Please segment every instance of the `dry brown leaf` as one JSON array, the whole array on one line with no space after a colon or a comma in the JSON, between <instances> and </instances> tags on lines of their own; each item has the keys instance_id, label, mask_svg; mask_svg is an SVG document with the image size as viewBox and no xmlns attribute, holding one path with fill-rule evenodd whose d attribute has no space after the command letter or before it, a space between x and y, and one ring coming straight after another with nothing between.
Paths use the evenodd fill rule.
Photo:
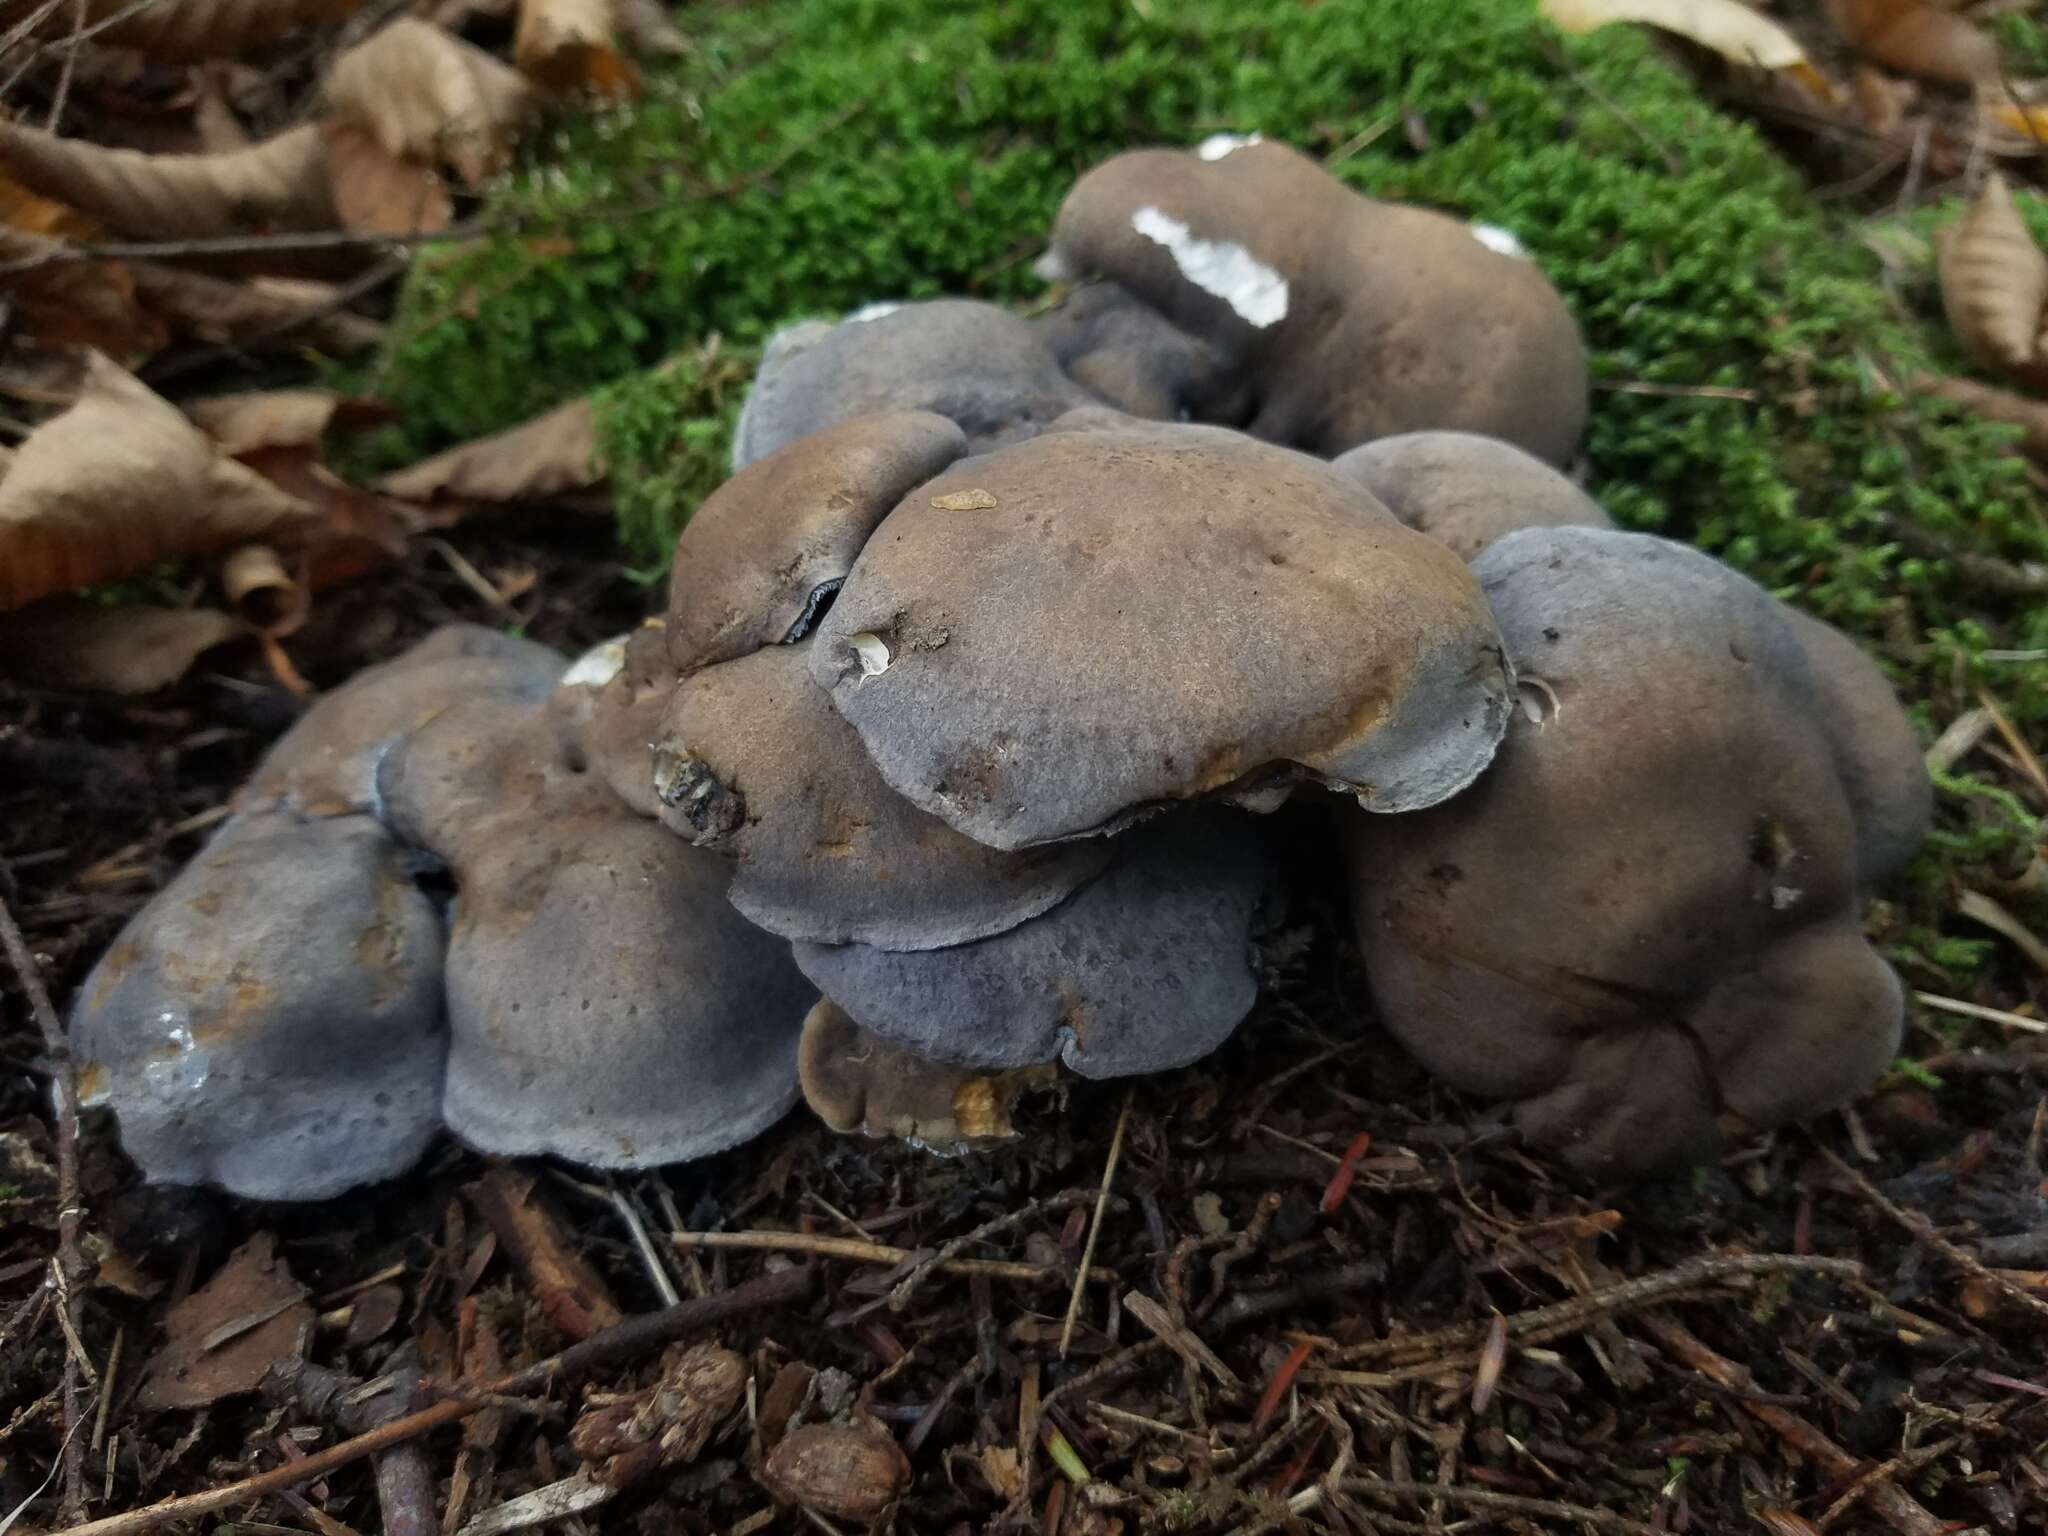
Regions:
<instances>
[{"instance_id":1,"label":"dry brown leaf","mask_svg":"<svg viewBox=\"0 0 2048 1536\"><path fill-rule=\"evenodd\" d=\"M1687 38L1736 64L1789 74L1821 99L1831 99L1832 89L1788 31L1739 0L1538 0L1541 13L1564 32L1585 33L1613 23L1637 22Z\"/></svg>"},{"instance_id":2,"label":"dry brown leaf","mask_svg":"<svg viewBox=\"0 0 2048 1536\"><path fill-rule=\"evenodd\" d=\"M399 18L339 57L323 89L335 122L363 130L388 156L426 167L450 166L465 184L473 186L507 165L515 139L536 107L532 89L516 70L438 27L414 18Z\"/></svg>"},{"instance_id":3,"label":"dry brown leaf","mask_svg":"<svg viewBox=\"0 0 2048 1536\"><path fill-rule=\"evenodd\" d=\"M264 544L249 544L229 552L220 569L220 583L230 609L258 633L274 638L286 637L302 626L309 612L310 598L304 583L292 573L276 550Z\"/></svg>"},{"instance_id":4,"label":"dry brown leaf","mask_svg":"<svg viewBox=\"0 0 2048 1536\"><path fill-rule=\"evenodd\" d=\"M1828 0L1828 8L1841 35L1858 53L1879 64L1927 79L1965 85L1998 78L1999 58L1996 42L1966 19L1917 0Z\"/></svg>"},{"instance_id":5,"label":"dry brown leaf","mask_svg":"<svg viewBox=\"0 0 2048 1536\"><path fill-rule=\"evenodd\" d=\"M316 281L267 277L239 282L160 264L142 262L129 267L138 294L145 306L181 332L208 341L250 349L295 349L310 346L342 356L379 345L385 332L383 324L336 307L340 289Z\"/></svg>"},{"instance_id":6,"label":"dry brown leaf","mask_svg":"<svg viewBox=\"0 0 2048 1536\"><path fill-rule=\"evenodd\" d=\"M2012 132L2026 143L2018 148L2030 152L2048 142L2048 102L2003 101L1988 105L1985 112L1997 125Z\"/></svg>"},{"instance_id":7,"label":"dry brown leaf","mask_svg":"<svg viewBox=\"0 0 2048 1536\"><path fill-rule=\"evenodd\" d=\"M336 220L327 184L324 146L316 126L299 127L245 150L216 155L154 155L64 138L14 123L0 122L0 165L32 191L78 210L110 230L130 238L183 239L271 230L331 229Z\"/></svg>"},{"instance_id":8,"label":"dry brown leaf","mask_svg":"<svg viewBox=\"0 0 2048 1536\"><path fill-rule=\"evenodd\" d=\"M317 592L389 564L404 556L409 536L423 521L411 509L340 479L317 461L309 445L258 448L241 455L242 462L317 510L317 529L305 537L300 555L302 580L308 591Z\"/></svg>"},{"instance_id":9,"label":"dry brown leaf","mask_svg":"<svg viewBox=\"0 0 2048 1536\"><path fill-rule=\"evenodd\" d=\"M1866 64L1859 64L1854 73L1851 93L1857 116L1865 128L1880 138L1890 138L1900 127L1919 89L1912 81L1901 79Z\"/></svg>"},{"instance_id":10,"label":"dry brown leaf","mask_svg":"<svg viewBox=\"0 0 2048 1536\"><path fill-rule=\"evenodd\" d=\"M549 90L557 92L587 91L610 96L637 95L640 83L638 73L618 49L614 32L614 10L611 0L520 0L514 47L515 62L523 72Z\"/></svg>"},{"instance_id":11,"label":"dry brown leaf","mask_svg":"<svg viewBox=\"0 0 2048 1536\"><path fill-rule=\"evenodd\" d=\"M7 284L20 323L28 336L46 347L93 347L128 362L138 361L160 349L168 338L166 327L139 302L132 272L114 261L51 261L64 242L18 228L0 213L0 263L46 261L43 265L12 275ZM14 186L0 176L0 188ZM0 202L6 202L6 192L0 189Z\"/></svg>"},{"instance_id":12,"label":"dry brown leaf","mask_svg":"<svg viewBox=\"0 0 2048 1536\"><path fill-rule=\"evenodd\" d=\"M243 456L264 448L309 448L318 445L330 428L348 432L393 420L395 412L376 400L313 389L248 392L191 399L182 404L187 416L232 455Z\"/></svg>"},{"instance_id":13,"label":"dry brown leaf","mask_svg":"<svg viewBox=\"0 0 2048 1536\"><path fill-rule=\"evenodd\" d=\"M2025 433L2020 447L2030 456L2048 465L2048 401L2043 401L1968 379L1952 377L1931 377L1916 381L1916 386L1921 392L1959 405L1986 419L2022 428Z\"/></svg>"},{"instance_id":14,"label":"dry brown leaf","mask_svg":"<svg viewBox=\"0 0 2048 1536\"><path fill-rule=\"evenodd\" d=\"M261 1232L236 1251L206 1285L169 1309L164 1318L166 1341L149 1364L137 1401L146 1410L201 1407L227 1396L254 1391L273 1359L302 1356L313 1332L314 1313L304 1300L305 1291L275 1252L274 1238Z\"/></svg>"},{"instance_id":15,"label":"dry brown leaf","mask_svg":"<svg viewBox=\"0 0 2048 1536\"><path fill-rule=\"evenodd\" d=\"M2048 384L2048 353L2042 346L2042 322L2048 307L2048 256L2034 241L2014 204L2002 175L1989 174L1963 214L1939 239L1939 276L1943 305L1951 326L1967 354L1985 366L2032 385Z\"/></svg>"},{"instance_id":16,"label":"dry brown leaf","mask_svg":"<svg viewBox=\"0 0 2048 1536\"><path fill-rule=\"evenodd\" d=\"M579 398L518 426L457 447L382 478L377 487L389 495L422 505L445 501L491 504L543 501L594 488L604 481L590 401Z\"/></svg>"},{"instance_id":17,"label":"dry brown leaf","mask_svg":"<svg viewBox=\"0 0 2048 1536\"><path fill-rule=\"evenodd\" d=\"M248 633L241 620L214 609L170 609L146 606L111 606L69 597L55 598L0 616L0 670L15 681L41 687L101 690L123 694L149 693L179 681L203 652Z\"/></svg>"},{"instance_id":18,"label":"dry brown leaf","mask_svg":"<svg viewBox=\"0 0 2048 1536\"><path fill-rule=\"evenodd\" d=\"M105 24L105 30L95 32L94 42L139 50L158 62L177 63L235 55L281 38L298 26L344 16L358 7L363 0L155 0L144 6L132 0L85 0L83 20L92 25ZM36 27L33 35L47 38L70 35L80 20L76 5L61 4Z\"/></svg>"},{"instance_id":19,"label":"dry brown leaf","mask_svg":"<svg viewBox=\"0 0 2048 1536\"><path fill-rule=\"evenodd\" d=\"M191 110L193 131L201 151L210 154L225 153L248 148L252 141L229 103L221 69L213 66L195 68L192 72Z\"/></svg>"},{"instance_id":20,"label":"dry brown leaf","mask_svg":"<svg viewBox=\"0 0 2048 1536\"><path fill-rule=\"evenodd\" d=\"M87 357L84 390L75 405L42 425L21 443L0 488L0 610L20 607L40 598L135 573L163 560L257 538L273 538L307 526L316 510L226 455L171 405L99 353Z\"/></svg>"},{"instance_id":21,"label":"dry brown leaf","mask_svg":"<svg viewBox=\"0 0 2048 1536\"><path fill-rule=\"evenodd\" d=\"M686 36L675 26L669 8L658 0L615 0L613 17L616 28L632 50L649 55L674 57L689 52L691 46Z\"/></svg>"},{"instance_id":22,"label":"dry brown leaf","mask_svg":"<svg viewBox=\"0 0 2048 1536\"><path fill-rule=\"evenodd\" d=\"M370 133L354 124L332 121L322 125L328 151L328 172L336 210L343 227L356 233L404 237L447 229L453 219L453 203L447 184L437 169L389 154Z\"/></svg>"}]
</instances>

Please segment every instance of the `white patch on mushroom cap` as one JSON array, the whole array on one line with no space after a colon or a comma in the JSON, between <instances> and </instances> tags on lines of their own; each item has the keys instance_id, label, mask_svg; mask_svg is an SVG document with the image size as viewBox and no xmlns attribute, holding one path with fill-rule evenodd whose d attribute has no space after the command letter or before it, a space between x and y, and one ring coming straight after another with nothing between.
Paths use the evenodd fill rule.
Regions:
<instances>
[{"instance_id":1,"label":"white patch on mushroom cap","mask_svg":"<svg viewBox=\"0 0 2048 1536\"><path fill-rule=\"evenodd\" d=\"M1513 232L1503 227L1489 223L1474 221L1468 226L1475 239L1492 251L1507 256L1525 261L1532 259L1527 250Z\"/></svg>"},{"instance_id":2,"label":"white patch on mushroom cap","mask_svg":"<svg viewBox=\"0 0 2048 1536\"><path fill-rule=\"evenodd\" d=\"M1288 311L1288 284L1281 275L1235 242L1206 240L1193 235L1188 225L1149 204L1132 214L1132 227L1141 235L1166 248L1189 283L1225 301L1243 319L1257 328L1266 328L1284 319Z\"/></svg>"},{"instance_id":3,"label":"white patch on mushroom cap","mask_svg":"<svg viewBox=\"0 0 2048 1536\"><path fill-rule=\"evenodd\" d=\"M1053 284L1070 281L1079 275L1065 253L1057 247L1050 247L1032 263L1031 270L1042 282Z\"/></svg>"},{"instance_id":4,"label":"white patch on mushroom cap","mask_svg":"<svg viewBox=\"0 0 2048 1536\"><path fill-rule=\"evenodd\" d=\"M897 312L904 307L902 303L894 301L878 301L867 304L847 315L846 319L847 323L862 323L880 319Z\"/></svg>"},{"instance_id":5,"label":"white patch on mushroom cap","mask_svg":"<svg viewBox=\"0 0 2048 1536\"><path fill-rule=\"evenodd\" d=\"M620 635L589 649L573 663L561 677L560 686L582 686L601 687L610 682L623 668L628 636Z\"/></svg>"},{"instance_id":6,"label":"white patch on mushroom cap","mask_svg":"<svg viewBox=\"0 0 2048 1536\"><path fill-rule=\"evenodd\" d=\"M887 671L893 660L887 644L877 635L871 632L863 632L847 637L847 643L856 651L864 677L875 677Z\"/></svg>"},{"instance_id":7,"label":"white patch on mushroom cap","mask_svg":"<svg viewBox=\"0 0 2048 1536\"><path fill-rule=\"evenodd\" d=\"M1230 133L1217 133L1207 137L1196 146L1195 152L1202 161L1211 162L1223 159L1235 150L1263 143L1263 137L1256 133L1245 135Z\"/></svg>"}]
</instances>

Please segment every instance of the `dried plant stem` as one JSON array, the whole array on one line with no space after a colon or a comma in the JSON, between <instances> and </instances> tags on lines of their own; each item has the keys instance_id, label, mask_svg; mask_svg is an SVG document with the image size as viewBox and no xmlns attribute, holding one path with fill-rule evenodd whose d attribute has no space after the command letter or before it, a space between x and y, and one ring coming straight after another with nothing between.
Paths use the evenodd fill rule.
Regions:
<instances>
[{"instance_id":1,"label":"dried plant stem","mask_svg":"<svg viewBox=\"0 0 2048 1536\"><path fill-rule=\"evenodd\" d=\"M65 1435L62 1454L62 1519L73 1524L84 1518L84 1440L76 1433L81 1417L81 1347L79 1340L87 1269L80 1247L82 1212L78 1185L77 1136L78 1108L74 1065L66 1035L46 989L37 964L4 898L0 898L0 939L40 1029L52 1081L58 1180L58 1248L56 1274L61 1323L67 1340L62 1386Z\"/></svg>"},{"instance_id":2,"label":"dried plant stem","mask_svg":"<svg viewBox=\"0 0 2048 1536\"><path fill-rule=\"evenodd\" d=\"M1436 1499L1480 1511L1566 1521L1629 1536L1664 1536L1663 1528L1601 1509L1551 1500L1496 1492L1492 1490L1427 1482L1373 1478L1345 1478L1339 1486L1347 1493L1424 1501Z\"/></svg>"},{"instance_id":3,"label":"dried plant stem","mask_svg":"<svg viewBox=\"0 0 2048 1536\"><path fill-rule=\"evenodd\" d=\"M678 1249L716 1248L797 1253L861 1263L898 1265L912 1258L915 1250L849 1237L775 1231L705 1232L672 1231L668 1236ZM1038 1283L1064 1278L1062 1268L1016 1261L949 1257L936 1266L941 1273ZM1098 1268L1082 1271L1090 1283L1113 1283L1118 1277L1113 1270Z\"/></svg>"},{"instance_id":4,"label":"dried plant stem","mask_svg":"<svg viewBox=\"0 0 2048 1536\"><path fill-rule=\"evenodd\" d=\"M1086 1274L1091 1266L1099 1238L1109 1193L1119 1159L1132 1104L1132 1095L1127 1091L1115 1125L1081 1258L1073 1283L1058 1345L1058 1356L1063 1359L1067 1356L1083 1298Z\"/></svg>"},{"instance_id":5,"label":"dried plant stem","mask_svg":"<svg viewBox=\"0 0 2048 1536\"><path fill-rule=\"evenodd\" d=\"M1083 1203L1096 1198L1093 1192L1069 1190L1043 1199L991 1219L970 1231L947 1241L928 1257L924 1259L888 1293L887 1302L892 1313L903 1310L929 1275L954 1259L966 1248L997 1234L1034 1220L1048 1210Z\"/></svg>"}]
</instances>

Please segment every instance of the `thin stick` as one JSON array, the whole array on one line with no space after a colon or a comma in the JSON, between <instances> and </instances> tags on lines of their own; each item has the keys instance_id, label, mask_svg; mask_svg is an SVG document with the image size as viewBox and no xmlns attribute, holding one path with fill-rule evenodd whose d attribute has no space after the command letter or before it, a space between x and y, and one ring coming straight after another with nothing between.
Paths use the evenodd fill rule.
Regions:
<instances>
[{"instance_id":1,"label":"thin stick","mask_svg":"<svg viewBox=\"0 0 2048 1536\"><path fill-rule=\"evenodd\" d=\"M1132 1094L1127 1091L1115 1126L1082 1255L1070 1294L1058 1347L1059 1358L1066 1359L1083 1299L1086 1274L1092 1264L1104 1217L1108 1197L1120 1155L1132 1103Z\"/></svg>"},{"instance_id":2,"label":"thin stick","mask_svg":"<svg viewBox=\"0 0 2048 1536\"><path fill-rule=\"evenodd\" d=\"M1592 1507L1456 1485L1378 1478L1342 1480L1340 1486L1343 1492L1422 1500L1440 1499L1474 1509L1575 1522L1628 1536L1667 1536L1661 1527Z\"/></svg>"},{"instance_id":3,"label":"thin stick","mask_svg":"<svg viewBox=\"0 0 2048 1536\"><path fill-rule=\"evenodd\" d=\"M549 1358L489 1384L491 1394L534 1393L555 1381L643 1355L685 1335L713 1327L755 1311L798 1301L808 1297L814 1281L809 1267L797 1267L750 1281L730 1291L661 1311L629 1318ZM440 1402L334 1446L233 1483L65 1529L52 1536L135 1536L175 1521L189 1520L319 1478L337 1469L480 1411L488 1403L469 1396Z\"/></svg>"},{"instance_id":4,"label":"thin stick","mask_svg":"<svg viewBox=\"0 0 2048 1536\"><path fill-rule=\"evenodd\" d=\"M912 1258L915 1250L859 1239L816 1234L768 1231L712 1232L673 1231L668 1235L679 1249L714 1248L797 1253L862 1263L898 1265ZM1025 1282L1043 1282L1064 1277L1060 1268L1015 1261L952 1257L936 1265L941 1272L966 1276L976 1275ZM1119 1278L1114 1270L1098 1268L1082 1272L1091 1283L1113 1283Z\"/></svg>"},{"instance_id":5,"label":"thin stick","mask_svg":"<svg viewBox=\"0 0 2048 1536\"><path fill-rule=\"evenodd\" d=\"M2004 1025L2033 1033L2048 1033L2048 1022L2016 1013L1945 996L1917 990L1912 995L1923 1006L1942 1012Z\"/></svg>"},{"instance_id":6,"label":"thin stick","mask_svg":"<svg viewBox=\"0 0 2048 1536\"><path fill-rule=\"evenodd\" d=\"M887 1295L887 1305L892 1312L901 1312L928 1276L969 1246L1034 1219L1050 1209L1082 1203L1091 1197L1084 1191L1065 1191L988 1220L969 1232L948 1240L915 1267Z\"/></svg>"},{"instance_id":7,"label":"thin stick","mask_svg":"<svg viewBox=\"0 0 2048 1536\"><path fill-rule=\"evenodd\" d=\"M75 1073L69 1042L41 978L40 970L4 898L0 898L0 941L26 995L41 1032L53 1082L58 1180L58 1265L60 1318L68 1342L77 1340L82 1319L87 1268L80 1249L81 1215L76 1141L78 1113ZM74 1523L84 1518L83 1478L85 1443L76 1433L81 1419L79 1346L67 1347L62 1385L64 1417L62 1519Z\"/></svg>"},{"instance_id":8,"label":"thin stick","mask_svg":"<svg viewBox=\"0 0 2048 1536\"><path fill-rule=\"evenodd\" d=\"M1927 1246L1978 1281L1987 1284L2041 1316L2048 1316L2048 1301L2017 1284L1934 1230L1932 1223L1917 1212L1908 1211L1885 1196L1865 1175L1852 1167L1831 1149L1816 1141L1813 1147L1837 1175L1852 1185L1855 1192Z\"/></svg>"}]
</instances>

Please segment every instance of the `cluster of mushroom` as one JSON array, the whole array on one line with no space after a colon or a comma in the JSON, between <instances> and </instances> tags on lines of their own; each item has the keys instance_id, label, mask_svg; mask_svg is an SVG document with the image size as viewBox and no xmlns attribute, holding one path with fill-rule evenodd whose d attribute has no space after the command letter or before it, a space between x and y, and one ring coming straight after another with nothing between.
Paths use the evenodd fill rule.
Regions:
<instances>
[{"instance_id":1,"label":"cluster of mushroom","mask_svg":"<svg viewBox=\"0 0 2048 1536\"><path fill-rule=\"evenodd\" d=\"M1559 296L1504 234L1361 198L1288 148L1233 138L1117 157L1080 180L1062 210L1045 267L1098 278L1034 321L966 300L881 306L775 337L738 430L734 473L682 533L666 615L572 666L528 643L452 629L322 701L274 750L214 843L131 924L85 987L75 1024L94 1096L119 1110L127 1146L153 1178L302 1198L401 1170L441 1125L479 1147L630 1167L699 1155L755 1134L802 1092L831 1125L955 1146L1009 1133L1012 1098L1028 1084L1166 1070L1215 1050L1253 1008L1261 937L1283 909L1268 814L1290 799L1330 817L1355 896L1357 936L1384 1024L1447 1082L1508 1104L1527 1136L1593 1173L1632 1174L1700 1153L1729 1122L1765 1127L1845 1101L1889 1061L1903 1018L1899 984L1860 933L1861 899L1913 855L1931 814L1921 754L1884 678L1852 643L1694 549L1618 530L1562 472L1585 417L1585 359Z\"/></svg>"}]
</instances>

